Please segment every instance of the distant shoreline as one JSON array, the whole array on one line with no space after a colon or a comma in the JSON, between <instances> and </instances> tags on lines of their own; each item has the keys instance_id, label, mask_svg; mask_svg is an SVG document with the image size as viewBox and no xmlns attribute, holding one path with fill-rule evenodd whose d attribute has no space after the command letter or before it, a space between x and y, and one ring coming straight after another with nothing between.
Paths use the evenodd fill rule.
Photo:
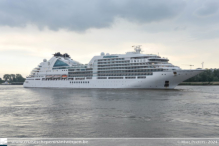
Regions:
<instances>
[{"instance_id":1,"label":"distant shoreline","mask_svg":"<svg viewBox=\"0 0 219 146\"><path fill-rule=\"evenodd\" d=\"M219 82L209 82L211 83L207 82L183 82L178 85L198 85L196 86L201 85L207 85L205 86L210 85L219 85Z\"/></svg>"},{"instance_id":2,"label":"distant shoreline","mask_svg":"<svg viewBox=\"0 0 219 146\"><path fill-rule=\"evenodd\" d=\"M14 83L6 84L0 84L1 85L23 85L23 83L17 82L12 82Z\"/></svg>"}]
</instances>

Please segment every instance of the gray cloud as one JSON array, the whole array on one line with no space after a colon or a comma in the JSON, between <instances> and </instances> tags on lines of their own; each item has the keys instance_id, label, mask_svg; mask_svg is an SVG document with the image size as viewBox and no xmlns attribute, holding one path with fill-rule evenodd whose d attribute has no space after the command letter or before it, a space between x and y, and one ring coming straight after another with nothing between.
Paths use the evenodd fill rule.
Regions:
<instances>
[{"instance_id":1,"label":"gray cloud","mask_svg":"<svg viewBox=\"0 0 219 146\"><path fill-rule=\"evenodd\" d=\"M186 30L186 26L180 27L178 26L174 28L174 31Z\"/></svg>"},{"instance_id":2,"label":"gray cloud","mask_svg":"<svg viewBox=\"0 0 219 146\"><path fill-rule=\"evenodd\" d=\"M212 39L219 38L219 29L214 29L216 30L210 30L206 32L205 31L203 32L199 31L201 32L195 32L192 36L197 39L204 40L208 40Z\"/></svg>"},{"instance_id":3,"label":"gray cloud","mask_svg":"<svg viewBox=\"0 0 219 146\"><path fill-rule=\"evenodd\" d=\"M216 1L212 2L210 2L203 5L205 6L203 6L196 11L196 14L199 16L203 17L210 16L216 13L219 7L219 3Z\"/></svg>"},{"instance_id":4,"label":"gray cloud","mask_svg":"<svg viewBox=\"0 0 219 146\"><path fill-rule=\"evenodd\" d=\"M32 24L36 25L40 28L48 27L49 29L56 30L63 28L75 31L83 31L90 28L99 28L110 27L114 21L116 17L123 18L129 21L140 23L145 23L156 22L174 18L176 16L183 10L186 5L185 1L167 0L126 0L64 0L66 1L58 0L0 0L0 25L14 27L23 27L28 24Z\"/></svg>"}]
</instances>

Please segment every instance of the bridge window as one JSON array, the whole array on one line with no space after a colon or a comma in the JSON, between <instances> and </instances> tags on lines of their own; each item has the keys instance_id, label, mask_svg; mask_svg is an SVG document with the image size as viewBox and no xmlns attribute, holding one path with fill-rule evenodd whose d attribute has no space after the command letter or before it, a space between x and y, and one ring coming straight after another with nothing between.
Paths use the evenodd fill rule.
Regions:
<instances>
[{"instance_id":1,"label":"bridge window","mask_svg":"<svg viewBox=\"0 0 219 146\"><path fill-rule=\"evenodd\" d=\"M69 65L60 60L57 60L54 65L53 67L65 66L69 66Z\"/></svg>"}]
</instances>

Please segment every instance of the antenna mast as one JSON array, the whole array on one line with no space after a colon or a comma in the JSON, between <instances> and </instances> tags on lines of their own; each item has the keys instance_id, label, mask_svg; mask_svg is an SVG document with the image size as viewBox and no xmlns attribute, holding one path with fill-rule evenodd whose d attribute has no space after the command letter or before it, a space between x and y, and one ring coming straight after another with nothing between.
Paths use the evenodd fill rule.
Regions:
<instances>
[{"instance_id":1,"label":"antenna mast","mask_svg":"<svg viewBox=\"0 0 219 146\"><path fill-rule=\"evenodd\" d=\"M204 66L204 62L200 63L202 64L202 70Z\"/></svg>"}]
</instances>

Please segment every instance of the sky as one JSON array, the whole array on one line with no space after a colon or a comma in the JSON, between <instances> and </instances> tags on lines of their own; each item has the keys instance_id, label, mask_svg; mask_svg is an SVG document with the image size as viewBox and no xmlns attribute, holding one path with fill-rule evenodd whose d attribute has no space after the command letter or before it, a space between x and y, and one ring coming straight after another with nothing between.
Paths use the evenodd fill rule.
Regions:
<instances>
[{"instance_id":1,"label":"sky","mask_svg":"<svg viewBox=\"0 0 219 146\"><path fill-rule=\"evenodd\" d=\"M218 59L219 53L219 0L128 0L37 0L0 0L0 7L0 78L5 74L14 74L18 73L26 77L31 71L34 68L45 59L49 60L55 52L68 53L72 59L87 64L94 55L98 55L102 52L114 54L122 54L126 52L133 51L132 45L142 45L143 53L148 54L158 54L162 57L166 57L170 60L169 62L184 69L189 69L191 64L196 68L202 67L200 63L204 62L204 68L219 68L219 63Z\"/></svg>"}]
</instances>

